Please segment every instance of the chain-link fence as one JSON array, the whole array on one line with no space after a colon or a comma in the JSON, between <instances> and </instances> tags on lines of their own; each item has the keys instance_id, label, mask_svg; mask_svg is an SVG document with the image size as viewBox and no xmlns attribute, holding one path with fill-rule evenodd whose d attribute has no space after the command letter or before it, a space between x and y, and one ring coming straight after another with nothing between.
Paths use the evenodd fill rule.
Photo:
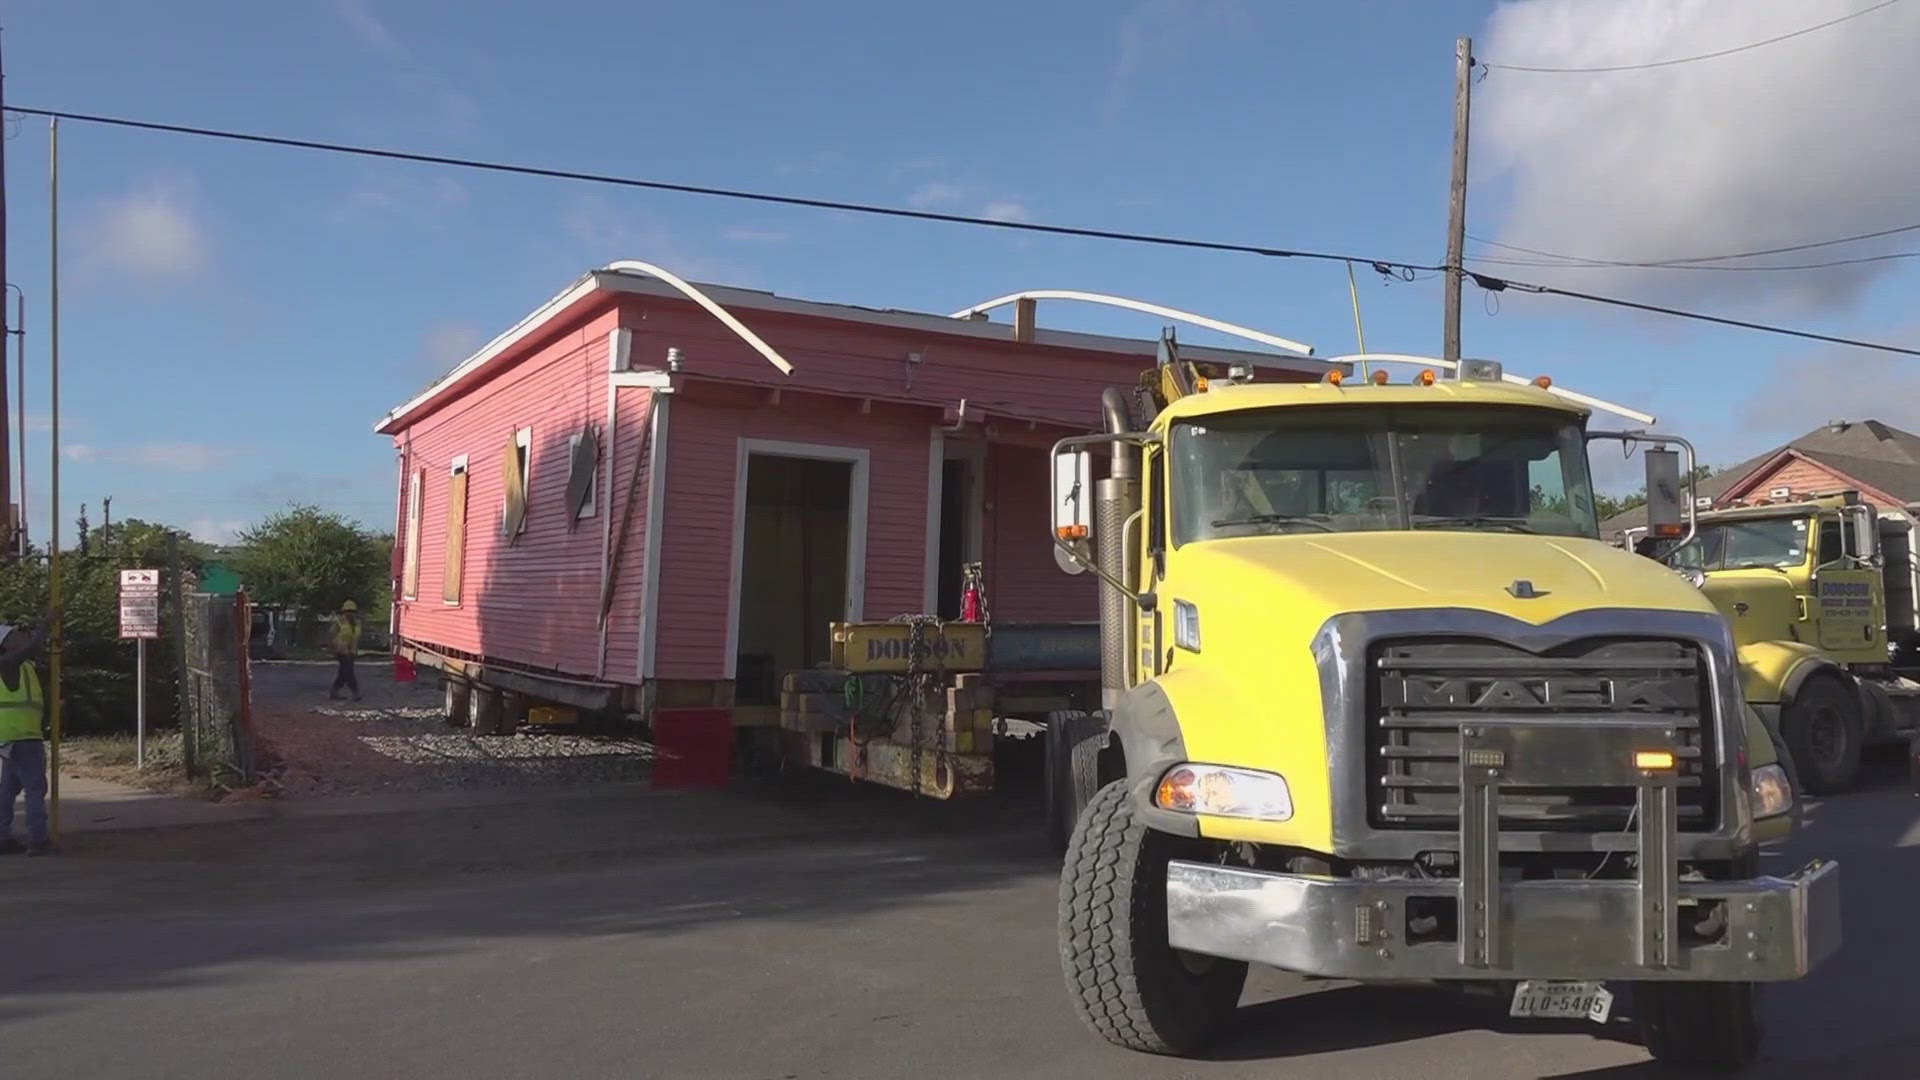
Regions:
<instances>
[{"instance_id":1,"label":"chain-link fence","mask_svg":"<svg viewBox=\"0 0 1920 1080\"><path fill-rule=\"evenodd\" d=\"M182 669L180 703L185 763L191 776L244 784L254 775L254 748L251 720L251 696L248 643L252 620L245 592L233 597L191 592L181 598Z\"/></svg>"}]
</instances>

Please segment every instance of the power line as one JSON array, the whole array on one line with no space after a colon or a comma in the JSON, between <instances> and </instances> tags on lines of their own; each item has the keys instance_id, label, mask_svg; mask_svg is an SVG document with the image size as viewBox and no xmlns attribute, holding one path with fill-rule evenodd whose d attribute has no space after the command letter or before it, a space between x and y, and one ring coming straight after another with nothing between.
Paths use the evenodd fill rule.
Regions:
<instances>
[{"instance_id":1,"label":"power line","mask_svg":"<svg viewBox=\"0 0 1920 1080\"><path fill-rule=\"evenodd\" d=\"M8 105L8 111L29 115L226 140L554 179L560 179L854 213L1005 229L1018 231L1287 258L1343 262L1353 259L1347 255L1149 234L1018 221L689 184L368 147L200 127ZM1361 260L1382 268L1428 271L1442 271L1442 266L1379 260Z\"/></svg>"},{"instance_id":2,"label":"power line","mask_svg":"<svg viewBox=\"0 0 1920 1080\"><path fill-rule=\"evenodd\" d=\"M1602 73L1641 70L1666 67L1727 56L1781 42L1812 33L1891 6L1900 0L1883 0L1877 4L1819 24L1774 37L1727 49L1691 56L1647 63L1607 66L1573 67L1534 66L1484 63L1483 67L1496 70L1539 73Z\"/></svg>"},{"instance_id":3,"label":"power line","mask_svg":"<svg viewBox=\"0 0 1920 1080\"><path fill-rule=\"evenodd\" d=\"M1602 266L1645 267L1721 262L1761 256L1802 251L1901 234L1920 230L1920 223L1916 223L1821 241L1734 253L1648 261L1608 260L1559 253L1505 243L1470 234L1467 239L1493 247L1574 263Z\"/></svg>"},{"instance_id":4,"label":"power line","mask_svg":"<svg viewBox=\"0 0 1920 1080\"><path fill-rule=\"evenodd\" d=\"M1908 251L1807 263L1754 266L1729 266L1697 264L1570 262L1518 259L1469 255L1470 260L1481 264L1584 270L1615 269L1667 270L1730 272L1762 272L1803 271L1898 260L1920 257L1920 251Z\"/></svg>"},{"instance_id":5,"label":"power line","mask_svg":"<svg viewBox=\"0 0 1920 1080\"><path fill-rule=\"evenodd\" d=\"M364 147L60 111L9 106L9 112L128 128L488 171L682 193L928 221L1185 248L1326 261L1364 263L1388 277L1445 270L1445 266L1376 259L1356 255L1328 253L1098 229L1050 225L730 189ZM1506 289L1559 296L1753 330L1920 357L1919 350L1792 329L1506 279L1476 273L1469 275L1483 288L1497 292Z\"/></svg>"},{"instance_id":6,"label":"power line","mask_svg":"<svg viewBox=\"0 0 1920 1080\"><path fill-rule=\"evenodd\" d=\"M1781 327L1571 290L1504 279L1469 272L1481 287L1497 292L1510 288L1529 293L1552 295L1700 321L1855 347L1919 357L1920 350Z\"/></svg>"}]
</instances>

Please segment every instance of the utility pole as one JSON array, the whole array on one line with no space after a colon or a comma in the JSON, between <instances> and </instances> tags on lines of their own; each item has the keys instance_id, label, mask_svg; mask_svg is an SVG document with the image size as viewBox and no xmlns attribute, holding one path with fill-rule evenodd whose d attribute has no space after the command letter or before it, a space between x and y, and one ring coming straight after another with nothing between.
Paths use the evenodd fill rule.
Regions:
<instances>
[{"instance_id":1,"label":"utility pole","mask_svg":"<svg viewBox=\"0 0 1920 1080\"><path fill-rule=\"evenodd\" d=\"M12 551L17 547L16 534L19 527L18 521L26 516L23 505L16 510L11 489L12 467L8 459L10 441L8 432L7 383L4 362L0 362L0 513L6 514L7 532L6 554L0 554L0 560L10 559ZM7 260L5 138L0 133L0 286L7 281ZM4 296L0 296L0 344L9 339L12 328L8 325ZM0 65L0 124L4 124L4 70Z\"/></svg>"},{"instance_id":2,"label":"utility pole","mask_svg":"<svg viewBox=\"0 0 1920 1080\"><path fill-rule=\"evenodd\" d=\"M1471 38L1461 37L1456 42L1456 90L1449 223L1445 274L1444 325L1443 357L1457 362L1461 356L1461 298L1464 274L1463 264L1470 115L1470 84L1473 64Z\"/></svg>"}]
</instances>

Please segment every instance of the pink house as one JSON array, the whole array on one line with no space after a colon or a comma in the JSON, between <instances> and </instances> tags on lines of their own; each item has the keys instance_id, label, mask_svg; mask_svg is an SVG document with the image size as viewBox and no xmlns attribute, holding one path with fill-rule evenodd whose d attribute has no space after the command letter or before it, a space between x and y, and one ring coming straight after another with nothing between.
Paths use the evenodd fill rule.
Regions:
<instances>
[{"instance_id":1,"label":"pink house","mask_svg":"<svg viewBox=\"0 0 1920 1080\"><path fill-rule=\"evenodd\" d=\"M958 614L963 564L980 562L994 621L1093 621L1094 582L1058 570L1049 537L1048 452L1055 439L1098 430L1100 390L1134 383L1154 361L1157 342L1032 328L1028 303L1018 328L989 321L803 301L610 268L587 274L377 424L394 442L399 473L394 630L401 654L448 673L448 705L490 725L502 695L643 715L658 706L766 707L777 703L778 676L825 660L830 621L881 620L905 613ZM1262 379L1318 379L1326 364L1279 353L1182 347L1188 358L1259 366Z\"/></svg>"}]
</instances>

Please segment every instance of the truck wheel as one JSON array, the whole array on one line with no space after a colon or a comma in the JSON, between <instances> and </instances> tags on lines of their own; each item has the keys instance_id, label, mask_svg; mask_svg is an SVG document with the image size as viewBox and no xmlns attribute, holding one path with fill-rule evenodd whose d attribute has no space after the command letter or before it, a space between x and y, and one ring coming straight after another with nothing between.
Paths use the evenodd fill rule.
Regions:
<instances>
[{"instance_id":1,"label":"truck wheel","mask_svg":"<svg viewBox=\"0 0 1920 1080\"><path fill-rule=\"evenodd\" d=\"M1105 725L1101 719L1079 711L1057 711L1049 714L1045 737L1044 805L1049 844L1053 851L1065 853L1079 815L1099 789L1098 761Z\"/></svg>"},{"instance_id":2,"label":"truck wheel","mask_svg":"<svg viewBox=\"0 0 1920 1080\"><path fill-rule=\"evenodd\" d=\"M1147 1053L1187 1055L1206 1049L1225 1034L1234 1016L1247 973L1247 964L1174 950L1167 942L1166 877L1168 860L1181 854L1205 859L1201 845L1149 829L1135 817L1126 781L1118 780L1101 789L1085 809L1072 837L1061 878L1058 933L1063 967L1070 995L1083 1022L1112 1044Z\"/></svg>"},{"instance_id":3,"label":"truck wheel","mask_svg":"<svg viewBox=\"0 0 1920 1080\"><path fill-rule=\"evenodd\" d=\"M1793 702L1781 709L1780 732L1793 757L1795 770L1810 795L1825 795L1844 791L1853 785L1859 772L1864 738L1864 725L1859 700L1852 687L1830 676L1815 676L1802 685Z\"/></svg>"},{"instance_id":4,"label":"truck wheel","mask_svg":"<svg viewBox=\"0 0 1920 1080\"><path fill-rule=\"evenodd\" d=\"M1691 1070L1736 1071L1753 1062L1761 1041L1758 989L1750 982L1639 982L1634 984L1634 1004L1643 1043L1658 1062Z\"/></svg>"},{"instance_id":5,"label":"truck wheel","mask_svg":"<svg viewBox=\"0 0 1920 1080\"><path fill-rule=\"evenodd\" d=\"M475 735L500 735L502 710L501 693L482 685L473 685L468 692L470 727Z\"/></svg>"},{"instance_id":6,"label":"truck wheel","mask_svg":"<svg viewBox=\"0 0 1920 1080\"><path fill-rule=\"evenodd\" d=\"M451 727L465 727L470 723L469 706L469 685L463 681L453 678L445 678L443 682L443 710L445 722Z\"/></svg>"}]
</instances>

